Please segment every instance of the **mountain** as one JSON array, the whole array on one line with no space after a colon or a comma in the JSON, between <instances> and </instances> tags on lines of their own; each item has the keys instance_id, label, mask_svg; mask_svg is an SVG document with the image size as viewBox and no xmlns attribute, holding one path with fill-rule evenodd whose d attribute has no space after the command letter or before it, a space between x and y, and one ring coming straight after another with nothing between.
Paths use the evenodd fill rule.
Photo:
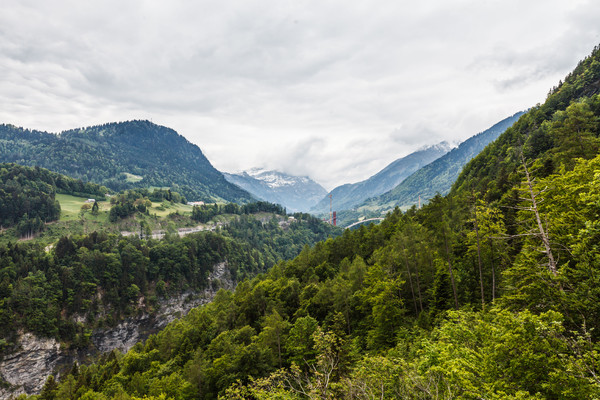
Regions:
<instances>
[{"instance_id":1,"label":"mountain","mask_svg":"<svg viewBox=\"0 0 600 400\"><path fill-rule=\"evenodd\" d=\"M366 210L384 213L396 207L406 208L419 203L419 195L422 202L426 202L438 193L444 195L448 193L465 165L518 120L525 112L519 112L497 123L488 129L471 137L441 157L421 168L408 177L401 183L390 191L366 201L358 207L358 211Z\"/></svg>"},{"instance_id":2,"label":"mountain","mask_svg":"<svg viewBox=\"0 0 600 400\"><path fill-rule=\"evenodd\" d=\"M210 202L221 200L243 203L251 200L251 195L242 189L226 181L223 175L211 165L198 146L191 143L172 129L154 124L148 121L127 121L65 131L59 134L28 130L10 125L0 125L0 162L12 162L24 165L42 167L86 181L92 181L115 190L136 187L169 187L185 196L189 200L202 200Z\"/></svg>"},{"instance_id":3,"label":"mountain","mask_svg":"<svg viewBox=\"0 0 600 400\"><path fill-rule=\"evenodd\" d=\"M339 211L349 209L358 204L371 197L377 196L390 190L396 186L412 173L450 151L452 146L446 142L441 143L421 149L402 158L396 160L379 172L366 180L352 184L346 184L339 186L334 189L323 198L311 210L311 212L317 214L329 212L330 205L329 196L331 195L333 199L335 209Z\"/></svg>"},{"instance_id":4,"label":"mountain","mask_svg":"<svg viewBox=\"0 0 600 400\"><path fill-rule=\"evenodd\" d=\"M326 190L320 185L305 175L301 177L287 174L277 171L270 171L257 168L235 174L224 173L226 179L230 182L242 188L258 198L269 202L283 205L290 211L307 211L320 199L326 194Z\"/></svg>"}]
</instances>

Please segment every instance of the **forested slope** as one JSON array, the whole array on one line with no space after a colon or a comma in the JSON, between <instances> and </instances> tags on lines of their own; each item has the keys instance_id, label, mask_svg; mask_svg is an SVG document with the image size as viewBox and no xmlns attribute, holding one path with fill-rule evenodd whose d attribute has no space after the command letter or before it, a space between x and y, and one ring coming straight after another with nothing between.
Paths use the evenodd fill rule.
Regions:
<instances>
[{"instance_id":1,"label":"forested slope","mask_svg":"<svg viewBox=\"0 0 600 400\"><path fill-rule=\"evenodd\" d=\"M0 125L0 161L47 168L76 178L101 184L115 190L137 187L170 187L175 191L180 192L190 200L247 202L252 199L251 195L242 189L226 181L223 175L212 166L199 148L171 129L145 121L127 121L65 131L59 135L43 132L27 130L9 125Z\"/></svg>"},{"instance_id":2,"label":"forested slope","mask_svg":"<svg viewBox=\"0 0 600 400\"><path fill-rule=\"evenodd\" d=\"M443 142L436 145L430 146L414 152L391 163L376 174L363 181L351 184L345 184L335 188L316 205L312 208L311 212L323 214L328 213L330 204L329 199L329 195L333 196L335 208L338 212L349 209L361 203L365 200L382 194L391 190L416 171L449 152L452 148L448 143Z\"/></svg>"},{"instance_id":3,"label":"forested slope","mask_svg":"<svg viewBox=\"0 0 600 400\"><path fill-rule=\"evenodd\" d=\"M282 227L279 221L287 221L287 216L263 212L267 203L245 205L247 211L216 231L201 232L180 238L175 233L162 240L146 240L101 232L80 236L61 237L55 245L44 248L44 244L35 242L0 244L0 333L3 349L10 345L20 329L42 336L54 337L76 347L87 347L91 329L113 325L125 317L142 312L150 312L161 297L178 294L186 290L199 290L206 287L208 275L216 264L223 263L227 265L231 279L237 281L267 270L278 260L295 257L306 246L333 235L333 229L307 214L296 214L294 222ZM252 213L262 212L260 219L268 218L263 222ZM78 322L81 316L85 316L86 324Z\"/></svg>"},{"instance_id":4,"label":"forested slope","mask_svg":"<svg viewBox=\"0 0 600 400\"><path fill-rule=\"evenodd\" d=\"M39 398L121 399L125 398L226 399L430 399L588 399L600 397L600 289L600 185L599 180L600 51L598 47L549 96L544 104L533 108L478 157L469 163L447 197L437 196L420 210L394 211L379 225L359 229L304 249L296 259L280 262L265 274L240 284L234 292L220 291L213 303L197 309L125 354L111 353L92 366L83 366L57 383L50 379Z\"/></svg>"}]
</instances>

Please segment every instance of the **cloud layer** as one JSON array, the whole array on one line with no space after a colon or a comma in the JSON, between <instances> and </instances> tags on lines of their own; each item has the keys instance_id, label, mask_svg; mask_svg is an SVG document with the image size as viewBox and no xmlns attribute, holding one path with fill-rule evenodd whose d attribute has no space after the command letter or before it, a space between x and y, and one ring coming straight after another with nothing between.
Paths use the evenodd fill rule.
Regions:
<instances>
[{"instance_id":1,"label":"cloud layer","mask_svg":"<svg viewBox=\"0 0 600 400\"><path fill-rule=\"evenodd\" d=\"M148 119L173 128L201 147L216 168L231 171L260 166L312 177L328 187L367 178L392 161L424 145L446 140L463 140L510 115L544 100L547 91L600 42L600 3L593 1L442 0L422 2L398 1L364 1L250 0L226 2L152 1L7 1L0 16L0 122L51 131L129 119Z\"/></svg>"}]
</instances>

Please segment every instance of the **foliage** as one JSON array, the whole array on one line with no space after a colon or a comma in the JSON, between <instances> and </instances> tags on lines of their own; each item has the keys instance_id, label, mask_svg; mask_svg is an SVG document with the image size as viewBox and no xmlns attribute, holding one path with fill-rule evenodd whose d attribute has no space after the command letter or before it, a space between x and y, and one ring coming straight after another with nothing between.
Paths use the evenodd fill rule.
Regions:
<instances>
[{"instance_id":1,"label":"foliage","mask_svg":"<svg viewBox=\"0 0 600 400\"><path fill-rule=\"evenodd\" d=\"M138 212L147 214L152 202L139 191L133 190L128 190L110 198L112 206L109 213L109 219L111 222L115 222L119 219L128 217Z\"/></svg>"},{"instance_id":2,"label":"foliage","mask_svg":"<svg viewBox=\"0 0 600 400\"><path fill-rule=\"evenodd\" d=\"M286 215L286 211L281 205L265 202L253 202L240 206L234 203L230 203L223 205L213 204L194 206L191 218L196 221L203 223L207 222L216 216L226 214L246 215L261 212L274 213L280 215Z\"/></svg>"},{"instance_id":3,"label":"foliage","mask_svg":"<svg viewBox=\"0 0 600 400\"><path fill-rule=\"evenodd\" d=\"M228 276L234 281L266 271L278 260L295 257L303 248L336 233L330 227L318 221L297 219L287 228L280 226L273 213L264 224L252 214L245 214L215 232L205 231L185 236L171 235L165 240L143 240L133 236L127 237L101 232L80 236L62 236L51 250L36 242L0 244L0 320L4 322L0 330L0 335L10 342L19 328L41 335L57 337L75 347L88 346L91 329L116 323L124 317L140 312L153 312L157 298L191 289L200 290L209 285L208 276L216 264L225 263L228 269ZM113 197L116 206L120 203L135 205L140 199L137 191L128 191ZM75 323L82 316L87 320L85 324ZM254 209L252 205L247 205L249 211ZM145 204L140 201L137 207Z\"/></svg>"}]
</instances>

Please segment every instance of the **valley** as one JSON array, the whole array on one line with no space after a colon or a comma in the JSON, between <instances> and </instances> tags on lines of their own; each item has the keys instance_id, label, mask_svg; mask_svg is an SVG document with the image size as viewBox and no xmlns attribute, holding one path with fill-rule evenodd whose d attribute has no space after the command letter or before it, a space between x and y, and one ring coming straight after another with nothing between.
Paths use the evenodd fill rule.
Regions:
<instances>
[{"instance_id":1,"label":"valley","mask_svg":"<svg viewBox=\"0 0 600 400\"><path fill-rule=\"evenodd\" d=\"M403 398L578 399L599 397L597 317L599 300L597 292L599 195L597 177L600 164L600 49L596 48L548 97L545 103L532 108L467 163L446 195L437 194L419 208L393 209L380 224L359 227L302 249L297 256L274 262L262 273L239 282L233 291L219 290L211 302L195 309L123 354L114 352L59 378L61 383L46 381L39 398L248 399L338 399ZM197 217L206 218L215 210L207 208ZM317 218L314 226L324 226Z\"/></svg>"},{"instance_id":2,"label":"valley","mask_svg":"<svg viewBox=\"0 0 600 400\"><path fill-rule=\"evenodd\" d=\"M358 399L600 399L600 46L596 46L540 103L507 118L452 148L443 142L398 159L365 181L337 187L330 193L340 197L337 218L343 227L358 219L367 223L347 229L322 221L327 212L328 193L309 177L296 177L276 171L252 170L227 177L212 166L201 150L172 129L141 120L104 124L52 134L0 124L0 398L25 400Z\"/></svg>"},{"instance_id":3,"label":"valley","mask_svg":"<svg viewBox=\"0 0 600 400\"><path fill-rule=\"evenodd\" d=\"M236 174L225 173L225 177L229 182L237 185L246 190L256 197L262 200L283 205L287 209L291 212L308 212L314 204L326 194L326 190L321 186L308 177L301 177L293 176L276 171L270 171L259 169L251 169L250 171L246 171Z\"/></svg>"},{"instance_id":4,"label":"valley","mask_svg":"<svg viewBox=\"0 0 600 400\"><path fill-rule=\"evenodd\" d=\"M75 363L85 365L105 353L115 350L126 351L136 343L159 331L176 318L183 316L192 308L211 301L219 289L232 290L240 280L267 270L277 261L297 255L303 247L340 233L306 214L286 215L280 206L268 203L187 205L179 194L166 189L140 189L114 193L103 187L82 182L47 170L1 163L0 213L4 228L0 236L0 268L3 278L0 314L6 324L1 330L1 347L0 376L3 380L2 398L39 392L49 375L61 376ZM37 202L48 205L34 212L31 207Z\"/></svg>"}]
</instances>

